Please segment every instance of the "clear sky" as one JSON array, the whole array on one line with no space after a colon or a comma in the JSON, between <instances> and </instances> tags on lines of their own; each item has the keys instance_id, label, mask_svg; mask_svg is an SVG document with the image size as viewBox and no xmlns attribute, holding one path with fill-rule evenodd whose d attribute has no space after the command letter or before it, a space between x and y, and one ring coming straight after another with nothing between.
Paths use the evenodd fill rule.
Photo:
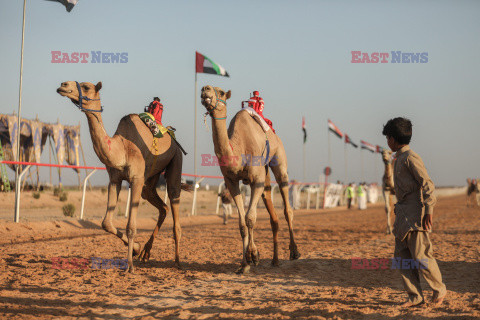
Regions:
<instances>
[{"instance_id":1,"label":"clear sky","mask_svg":"<svg viewBox=\"0 0 480 320\"><path fill-rule=\"evenodd\" d=\"M362 139L371 143L386 146L385 138L381 134L382 127L391 117L406 116L412 120L414 127L411 147L422 156L432 178L437 185L463 185L467 177L480 177L479 119L480 85L480 2L476 1L202 1L107 1L81 0L69 14L60 3L38 0L27 0L24 65L22 117L33 119L37 114L41 121L81 125L82 141L88 165L101 165L93 151L85 116L55 91L61 82L70 80L103 82L101 97L105 110L102 116L108 133L112 136L119 120L126 114L142 112L153 96L160 96L165 107L163 123L177 128L177 137L189 154L184 159L184 172L193 174L193 123L197 120L199 154L213 153L212 136L203 125L203 106L198 105L198 118L194 121L194 54L196 49L223 66L231 78L202 74L198 75L198 88L208 84L232 90L228 113L229 119L239 110L241 101L247 99L253 90L259 90L265 102L264 116L271 119L286 148L290 177L302 181L302 142L301 119L305 115L308 132L306 170L308 181L317 181L328 161L327 118L331 120L357 143ZM2 1L0 5L0 113L11 113L18 108L19 74L23 1ZM379 155L363 151L364 173L362 178L361 152L348 146L348 181L380 181L384 169ZM74 52L128 52L128 64L51 64L51 51ZM428 63L353 64L351 51L374 52L399 51L417 53L428 52ZM341 140L331 135L333 179L345 181L344 146ZM198 158L199 174L220 175L218 167L202 167ZM108 176L103 172L93 177L94 184L105 184ZM76 175L67 175L65 183L77 183ZM48 173L41 180L48 181Z\"/></svg>"}]
</instances>

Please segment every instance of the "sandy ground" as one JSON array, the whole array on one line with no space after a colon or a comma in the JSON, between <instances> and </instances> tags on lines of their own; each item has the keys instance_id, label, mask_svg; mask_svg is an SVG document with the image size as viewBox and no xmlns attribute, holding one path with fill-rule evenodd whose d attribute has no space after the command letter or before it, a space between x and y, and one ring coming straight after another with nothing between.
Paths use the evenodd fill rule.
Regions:
<instances>
[{"instance_id":1,"label":"sandy ground","mask_svg":"<svg viewBox=\"0 0 480 320\"><path fill-rule=\"evenodd\" d=\"M144 263L136 261L136 274L127 274L120 269L98 270L89 269L59 270L52 268L52 257L63 257L68 259L97 257L119 259L126 258L126 248L118 239L99 228L100 222L91 211L87 222L74 219L43 221L23 221L17 224L4 220L0 226L0 319L20 318L24 319L41 318L123 319L127 318L150 319L291 319L425 319L429 318L450 319L478 319L480 315L480 210L476 208L465 208L463 196L440 198L435 212L432 239L436 256L448 290L448 295L444 304L437 308L429 306L404 310L397 305L406 299L397 270L388 269L368 270L352 270L352 258L391 258L393 253L393 237L385 234L385 216L381 205L372 206L366 211L340 209L318 210L301 210L295 212L295 234L302 257L295 261L288 261L288 231L283 217L279 234L281 266L276 268L270 265L273 247L269 220L264 210L260 210L255 234L256 242L261 254L261 263L245 276L233 273L241 261L241 247L237 217L232 218L228 225L224 226L220 217L209 215L182 218L183 236L181 242L181 258L183 267L180 271L173 266L174 250L171 219L169 215L154 245L151 261ZM141 215L138 224L138 239L142 244L146 241L155 223L154 211ZM125 225L125 219L117 216L115 223L122 229ZM427 300L432 295L423 282ZM56 208L44 208L45 215ZM33 220L31 213L25 215ZM0 203L7 205L5 199Z\"/></svg>"}]
</instances>

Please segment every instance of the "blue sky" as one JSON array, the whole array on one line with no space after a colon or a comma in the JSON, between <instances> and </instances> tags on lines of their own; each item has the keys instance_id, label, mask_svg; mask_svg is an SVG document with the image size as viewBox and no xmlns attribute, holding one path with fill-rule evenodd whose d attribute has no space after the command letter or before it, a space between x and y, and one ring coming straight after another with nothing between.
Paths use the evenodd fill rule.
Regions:
<instances>
[{"instance_id":1,"label":"blue sky","mask_svg":"<svg viewBox=\"0 0 480 320\"><path fill-rule=\"evenodd\" d=\"M317 181L328 161L327 118L358 143L360 139L386 146L381 130L388 119L398 116L410 117L415 127L411 147L422 156L432 178L437 185L462 185L467 177L480 176L479 119L480 35L480 3L476 1L159 1L105 1L83 0L68 14L59 3L37 0L27 0L22 116L31 119L38 115L41 121L81 124L82 140L88 165L101 165L93 151L85 116L55 91L61 82L69 80L103 82L102 101L105 108L103 118L107 132L112 136L118 122L125 114L141 112L154 96L160 96L165 107L163 123L177 127L177 137L189 153L184 160L184 172L193 173L194 54L196 49L223 66L230 74L230 78L199 74L198 87L209 84L233 91L228 104L229 119L239 110L241 101L247 99L253 90L259 90L265 102L265 116L271 119L286 148L291 178L302 180L302 144L301 117L305 115L308 133L307 150L307 181ZM0 113L11 113L18 108L18 95L23 1L3 1L0 12L0 41L2 45L0 64ZM128 64L51 64L51 50L65 52L128 52ZM365 52L428 52L428 64L351 64L351 50ZM360 150L348 147L348 181L380 181L383 169L380 157L363 151L364 174L362 179ZM333 180L345 180L344 143L331 135ZM198 105L198 153L213 153L212 136L203 126L203 106ZM201 167L198 157L199 173L219 176L219 167ZM108 176L100 172L93 177L94 184L105 184ZM64 183L76 183L76 175L65 175ZM48 173L41 180L48 180Z\"/></svg>"}]
</instances>

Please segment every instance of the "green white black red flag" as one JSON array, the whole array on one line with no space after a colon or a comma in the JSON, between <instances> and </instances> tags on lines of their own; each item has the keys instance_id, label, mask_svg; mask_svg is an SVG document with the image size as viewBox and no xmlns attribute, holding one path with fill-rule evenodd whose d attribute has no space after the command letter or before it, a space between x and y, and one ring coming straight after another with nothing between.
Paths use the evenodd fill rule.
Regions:
<instances>
[{"instance_id":1,"label":"green white black red flag","mask_svg":"<svg viewBox=\"0 0 480 320\"><path fill-rule=\"evenodd\" d=\"M198 52L196 52L196 73L203 73L214 74L222 76L229 77L229 75L225 69L221 66L220 65L215 63L210 59L204 55Z\"/></svg>"}]
</instances>

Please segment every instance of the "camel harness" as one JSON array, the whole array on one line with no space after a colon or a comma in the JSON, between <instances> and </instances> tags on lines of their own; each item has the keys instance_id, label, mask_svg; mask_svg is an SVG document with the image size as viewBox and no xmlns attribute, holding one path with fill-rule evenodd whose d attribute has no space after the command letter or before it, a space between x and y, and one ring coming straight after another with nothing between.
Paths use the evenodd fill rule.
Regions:
<instances>
[{"instance_id":1,"label":"camel harness","mask_svg":"<svg viewBox=\"0 0 480 320\"><path fill-rule=\"evenodd\" d=\"M99 113L103 112L103 107L102 105L100 110L98 110L88 109L83 107L82 104L82 100L91 101L98 101L101 99L92 99L88 97L82 95L82 93L79 82L77 81L75 81L79 95L78 104L73 104L82 111L101 112Z\"/></svg>"}]
</instances>

